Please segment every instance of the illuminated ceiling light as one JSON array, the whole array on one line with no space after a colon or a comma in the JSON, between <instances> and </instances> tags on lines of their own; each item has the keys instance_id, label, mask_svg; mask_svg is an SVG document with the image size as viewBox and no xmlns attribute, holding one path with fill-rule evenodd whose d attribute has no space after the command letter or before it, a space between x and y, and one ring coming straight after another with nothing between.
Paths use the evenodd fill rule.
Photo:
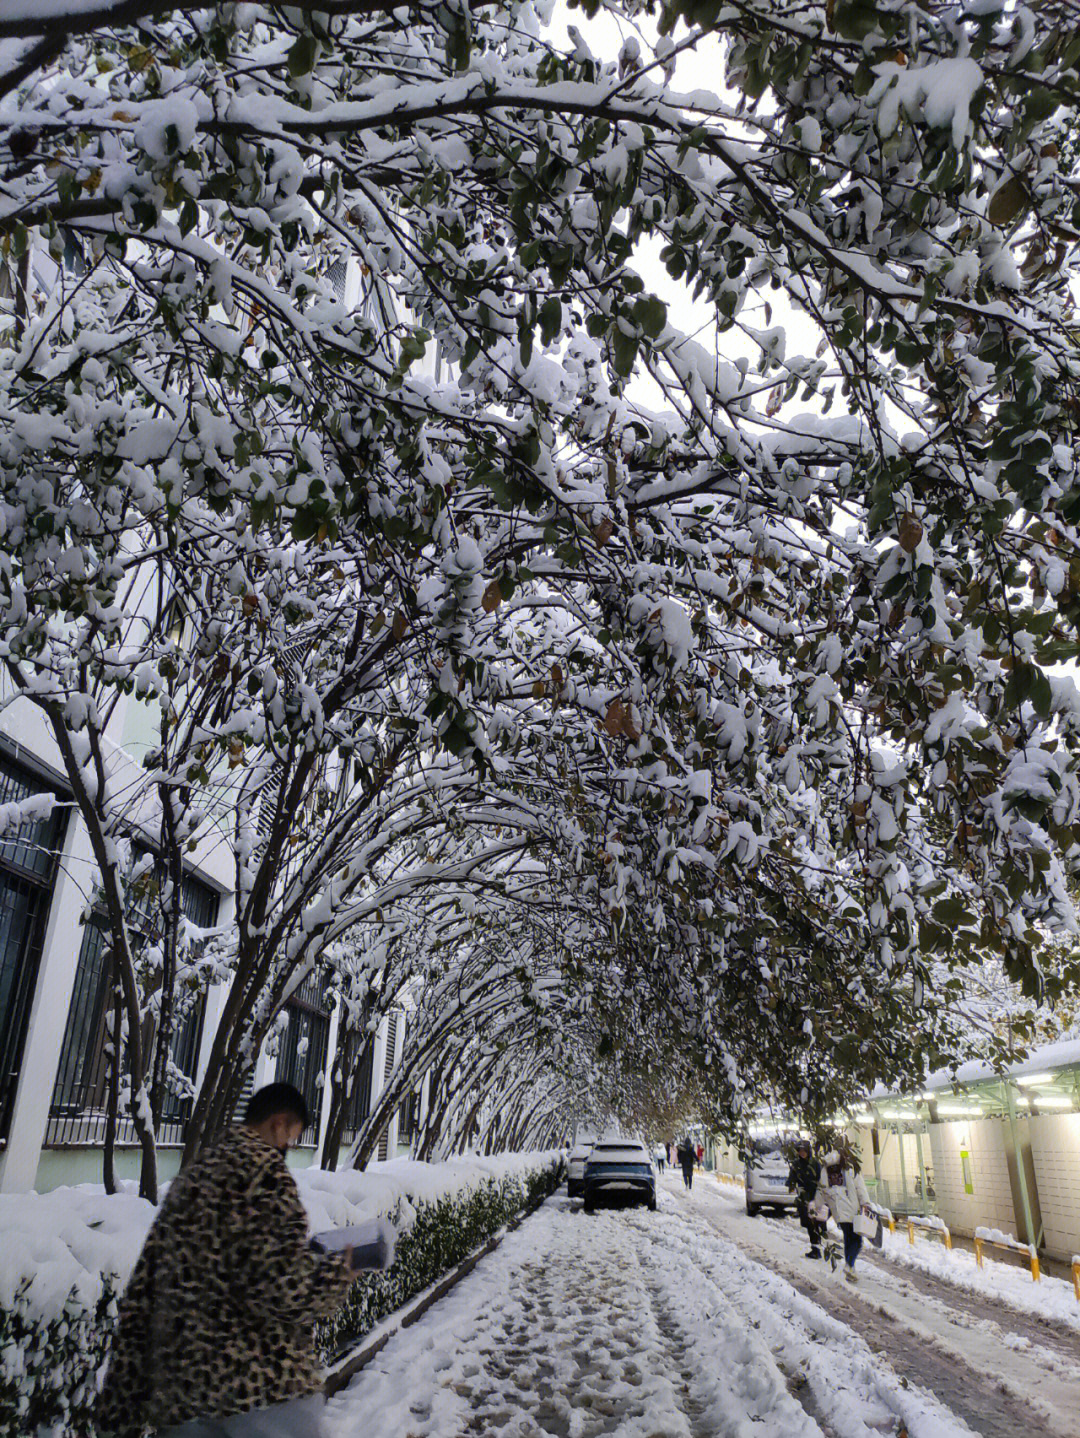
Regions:
<instances>
[{"instance_id":1,"label":"illuminated ceiling light","mask_svg":"<svg viewBox=\"0 0 1080 1438\"><path fill-rule=\"evenodd\" d=\"M1033 1103L1038 1106L1059 1109L1071 1109L1074 1101L1066 1095L1037 1094L1033 1096Z\"/></svg>"},{"instance_id":2,"label":"illuminated ceiling light","mask_svg":"<svg viewBox=\"0 0 1080 1438\"><path fill-rule=\"evenodd\" d=\"M1027 1097L1021 1097L1016 1100L1016 1106L1019 1108L1030 1108L1031 1104L1031 1099Z\"/></svg>"},{"instance_id":3,"label":"illuminated ceiling light","mask_svg":"<svg viewBox=\"0 0 1080 1438\"><path fill-rule=\"evenodd\" d=\"M984 1112L982 1107L953 1105L938 1105L938 1115L949 1117L984 1117Z\"/></svg>"},{"instance_id":4,"label":"illuminated ceiling light","mask_svg":"<svg viewBox=\"0 0 1080 1438\"><path fill-rule=\"evenodd\" d=\"M1021 1086L1033 1086L1053 1082L1055 1078L1054 1073L1037 1073L1019 1077L1014 1081Z\"/></svg>"}]
</instances>

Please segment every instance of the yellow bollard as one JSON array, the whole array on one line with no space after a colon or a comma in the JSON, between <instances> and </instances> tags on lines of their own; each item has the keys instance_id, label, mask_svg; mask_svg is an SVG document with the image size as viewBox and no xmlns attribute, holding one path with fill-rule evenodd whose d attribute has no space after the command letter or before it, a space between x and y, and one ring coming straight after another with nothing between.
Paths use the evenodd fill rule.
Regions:
<instances>
[{"instance_id":1,"label":"yellow bollard","mask_svg":"<svg viewBox=\"0 0 1080 1438\"><path fill-rule=\"evenodd\" d=\"M1071 1268L1072 1276L1076 1298L1080 1303L1080 1261L1073 1261Z\"/></svg>"},{"instance_id":2,"label":"yellow bollard","mask_svg":"<svg viewBox=\"0 0 1080 1438\"><path fill-rule=\"evenodd\" d=\"M946 1226L943 1231L944 1233L944 1244L946 1249L951 1251L952 1247L951 1234L949 1229Z\"/></svg>"},{"instance_id":3,"label":"yellow bollard","mask_svg":"<svg viewBox=\"0 0 1080 1438\"><path fill-rule=\"evenodd\" d=\"M914 1231L914 1226L910 1219L907 1220L907 1230L909 1242L910 1245L914 1246L915 1242Z\"/></svg>"},{"instance_id":4,"label":"yellow bollard","mask_svg":"<svg viewBox=\"0 0 1080 1438\"><path fill-rule=\"evenodd\" d=\"M983 1268L983 1242L981 1238L975 1237L974 1242L976 1261L979 1268Z\"/></svg>"},{"instance_id":5,"label":"yellow bollard","mask_svg":"<svg viewBox=\"0 0 1080 1438\"><path fill-rule=\"evenodd\" d=\"M1030 1263L1033 1281L1038 1282L1041 1278L1041 1273L1039 1261L1037 1254L1032 1251Z\"/></svg>"}]
</instances>

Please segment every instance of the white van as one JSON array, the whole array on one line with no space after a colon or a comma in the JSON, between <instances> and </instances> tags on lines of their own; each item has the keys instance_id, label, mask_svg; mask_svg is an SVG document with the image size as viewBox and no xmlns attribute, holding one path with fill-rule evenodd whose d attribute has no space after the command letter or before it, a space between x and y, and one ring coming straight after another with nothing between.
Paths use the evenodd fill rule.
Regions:
<instances>
[{"instance_id":1,"label":"white van","mask_svg":"<svg viewBox=\"0 0 1080 1438\"><path fill-rule=\"evenodd\" d=\"M584 1173L585 1163L596 1141L590 1136L577 1138L569 1154L567 1164L567 1188L569 1197L580 1197L584 1191Z\"/></svg>"},{"instance_id":2,"label":"white van","mask_svg":"<svg viewBox=\"0 0 1080 1438\"><path fill-rule=\"evenodd\" d=\"M797 1194L787 1186L791 1162L784 1151L785 1140L777 1135L752 1139L752 1156L746 1167L745 1180L746 1212L755 1217L762 1207L772 1207L782 1211L796 1206Z\"/></svg>"}]
</instances>

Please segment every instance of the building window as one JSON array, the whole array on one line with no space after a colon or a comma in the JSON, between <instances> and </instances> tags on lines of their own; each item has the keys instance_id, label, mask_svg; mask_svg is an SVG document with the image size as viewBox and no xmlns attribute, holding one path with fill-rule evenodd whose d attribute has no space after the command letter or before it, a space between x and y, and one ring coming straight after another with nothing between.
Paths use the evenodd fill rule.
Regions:
<instances>
[{"instance_id":1,"label":"building window","mask_svg":"<svg viewBox=\"0 0 1080 1438\"><path fill-rule=\"evenodd\" d=\"M330 1004L328 994L328 982L325 976L313 972L284 1006L289 1021L280 1041L275 1077L276 1081L291 1083L304 1095L312 1121L301 1137L301 1144L312 1145L316 1143L320 1124L324 1074L326 1066L330 1023Z\"/></svg>"},{"instance_id":2,"label":"building window","mask_svg":"<svg viewBox=\"0 0 1080 1438\"><path fill-rule=\"evenodd\" d=\"M420 1112L420 1093L413 1092L406 1096L399 1109L398 1145L411 1145L418 1133Z\"/></svg>"},{"instance_id":3,"label":"building window","mask_svg":"<svg viewBox=\"0 0 1080 1438\"><path fill-rule=\"evenodd\" d=\"M386 1039L383 1069L383 1088L390 1084L396 1064L398 1037L398 1014L395 1010L387 1016ZM389 1123L380 1136L378 1148L378 1159L385 1162L389 1155L389 1139L390 1127Z\"/></svg>"},{"instance_id":4,"label":"building window","mask_svg":"<svg viewBox=\"0 0 1080 1438\"><path fill-rule=\"evenodd\" d=\"M111 979L106 949L106 931L103 919L95 914L85 927L45 1140L46 1146L100 1144L104 1138L107 1089L106 1041ZM181 1003L176 1013L170 1054L177 1073L193 1084L196 1077L205 1006L205 992ZM188 875L182 883L181 902L185 918L200 929L215 926L220 896L200 881ZM178 1087L165 1094L158 1140L163 1145L181 1144L192 1099ZM138 937L149 938L150 910L144 906L130 912ZM136 1138L131 1117L120 1115L116 1137L119 1143L134 1143Z\"/></svg>"},{"instance_id":5,"label":"building window","mask_svg":"<svg viewBox=\"0 0 1080 1438\"><path fill-rule=\"evenodd\" d=\"M64 816L62 811L48 819L28 822L0 842L0 1138L7 1138L41 956L50 901L63 834ZM42 792L43 786L30 773L9 762L0 759L0 803L15 803Z\"/></svg>"},{"instance_id":6,"label":"building window","mask_svg":"<svg viewBox=\"0 0 1080 1438\"><path fill-rule=\"evenodd\" d=\"M352 1092L349 1098L342 1138L344 1144L352 1143L371 1111L371 1101L373 1070L374 1044L369 1036L364 1037L365 1052L353 1082Z\"/></svg>"}]
</instances>

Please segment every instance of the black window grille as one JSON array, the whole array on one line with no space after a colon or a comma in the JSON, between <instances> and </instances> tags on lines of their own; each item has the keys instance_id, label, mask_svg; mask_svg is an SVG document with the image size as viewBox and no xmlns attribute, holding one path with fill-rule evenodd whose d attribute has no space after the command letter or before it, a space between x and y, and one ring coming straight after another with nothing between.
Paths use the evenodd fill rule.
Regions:
<instances>
[{"instance_id":1,"label":"black window grille","mask_svg":"<svg viewBox=\"0 0 1080 1438\"><path fill-rule=\"evenodd\" d=\"M371 1102L373 1071L374 1044L368 1039L364 1039L365 1051L354 1079L352 1091L349 1097L345 1123L342 1135L342 1142L346 1144L352 1143L371 1111Z\"/></svg>"},{"instance_id":2,"label":"black window grille","mask_svg":"<svg viewBox=\"0 0 1080 1438\"><path fill-rule=\"evenodd\" d=\"M411 1144L416 1135L419 1123L420 1098L416 1092L407 1095L400 1106L399 1113L398 1140L399 1144Z\"/></svg>"},{"instance_id":3,"label":"black window grille","mask_svg":"<svg viewBox=\"0 0 1080 1438\"><path fill-rule=\"evenodd\" d=\"M330 1022L330 1006L327 977L313 972L300 986L286 1004L288 1023L280 1042L275 1077L276 1081L292 1083L304 1095L312 1120L301 1138L301 1144L314 1145L317 1140L321 1116L323 1081L327 1057Z\"/></svg>"},{"instance_id":4,"label":"black window grille","mask_svg":"<svg viewBox=\"0 0 1080 1438\"><path fill-rule=\"evenodd\" d=\"M398 1016L395 1011L388 1016L383 1069L383 1089L390 1082L396 1065ZM378 1150L378 1160L385 1161L389 1155L389 1141L390 1125L380 1135Z\"/></svg>"},{"instance_id":5,"label":"black window grille","mask_svg":"<svg viewBox=\"0 0 1080 1438\"><path fill-rule=\"evenodd\" d=\"M65 822L63 811L57 811L49 819L28 821L0 842L0 1138L7 1138L16 1093L29 1019L39 969L50 902ZM0 760L0 803L15 803L43 791L43 786L34 776L9 761Z\"/></svg>"},{"instance_id":6,"label":"black window grille","mask_svg":"<svg viewBox=\"0 0 1080 1438\"><path fill-rule=\"evenodd\" d=\"M46 1146L95 1145L103 1142L106 1119L107 1079L106 1047L111 1000L111 978L103 916L95 915L85 926L45 1139ZM196 1077L205 1011L205 993L180 998L169 1052L178 1075L193 1084ZM220 899L215 890L189 875L182 884L181 903L186 919L201 929L215 926ZM192 1099L178 1084L164 1095L158 1141L165 1146L182 1144ZM137 1139L131 1117L122 1114L118 1122L117 1142L130 1144ZM128 917L149 924L151 911L143 904L133 905Z\"/></svg>"},{"instance_id":7,"label":"black window grille","mask_svg":"<svg viewBox=\"0 0 1080 1438\"><path fill-rule=\"evenodd\" d=\"M398 1124L397 1141L399 1145L410 1143L412 1138L412 1123L413 1107L411 1094L406 1094L398 1108ZM403 1017L399 1023L399 1034L396 1039L402 1053L404 1053L407 1033L407 1022Z\"/></svg>"}]
</instances>

